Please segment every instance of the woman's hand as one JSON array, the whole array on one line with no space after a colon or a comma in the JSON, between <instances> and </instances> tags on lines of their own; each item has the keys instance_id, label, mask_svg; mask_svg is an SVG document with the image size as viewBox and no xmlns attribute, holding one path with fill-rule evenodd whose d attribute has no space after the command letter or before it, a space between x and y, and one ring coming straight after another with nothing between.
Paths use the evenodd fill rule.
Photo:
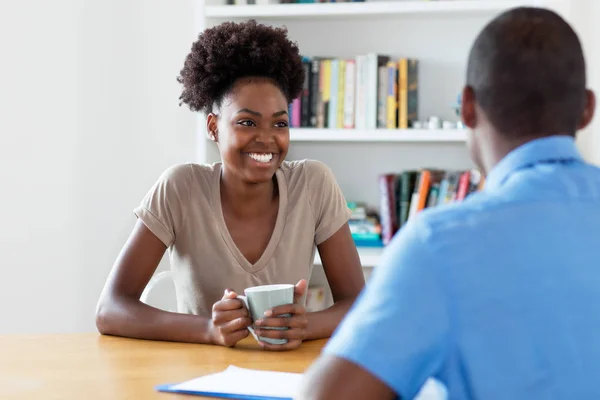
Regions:
<instances>
[{"instance_id":1,"label":"woman's hand","mask_svg":"<svg viewBox=\"0 0 600 400\"><path fill-rule=\"evenodd\" d=\"M255 330L257 335L264 338L281 339L287 339L287 343L279 345L260 342L261 347L268 350L274 350L279 351L286 350L290 350L298 348L306 337L306 332L308 324L305 307L299 303L307 288L307 284L306 280L302 280L295 286L294 295L294 304L283 305L273 308L265 313L265 318L255 321ZM286 330L279 330L261 329L267 327L286 327ZM277 317L280 315L287 315L289 316Z\"/></svg>"},{"instance_id":2,"label":"woman's hand","mask_svg":"<svg viewBox=\"0 0 600 400\"><path fill-rule=\"evenodd\" d=\"M237 294L230 289L226 289L223 298L213 305L212 314L209 330L212 343L228 347L232 347L239 341L248 336L249 332L247 328L252 322L248 315L248 311L241 300L237 299Z\"/></svg>"}]
</instances>

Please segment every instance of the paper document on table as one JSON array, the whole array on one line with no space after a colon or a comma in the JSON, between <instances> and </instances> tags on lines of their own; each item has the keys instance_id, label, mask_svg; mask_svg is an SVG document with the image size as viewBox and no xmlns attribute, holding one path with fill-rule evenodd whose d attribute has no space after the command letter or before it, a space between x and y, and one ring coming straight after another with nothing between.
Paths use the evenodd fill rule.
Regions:
<instances>
[{"instance_id":1,"label":"paper document on table","mask_svg":"<svg viewBox=\"0 0 600 400\"><path fill-rule=\"evenodd\" d=\"M247 400L292 400L298 393L303 374L255 370L229 366L226 370L219 373L208 375L178 384L164 385L157 387L159 391L194 395ZM445 389L435 380L429 379L414 400L442 400L446 398Z\"/></svg>"},{"instance_id":2,"label":"paper document on table","mask_svg":"<svg viewBox=\"0 0 600 400\"><path fill-rule=\"evenodd\" d=\"M296 394L302 378L302 374L294 373L265 371L246 369L233 366L229 366L225 371L197 378L180 384L160 386L157 390L186 394L193 394L225 398L248 399L292 399Z\"/></svg>"}]
</instances>

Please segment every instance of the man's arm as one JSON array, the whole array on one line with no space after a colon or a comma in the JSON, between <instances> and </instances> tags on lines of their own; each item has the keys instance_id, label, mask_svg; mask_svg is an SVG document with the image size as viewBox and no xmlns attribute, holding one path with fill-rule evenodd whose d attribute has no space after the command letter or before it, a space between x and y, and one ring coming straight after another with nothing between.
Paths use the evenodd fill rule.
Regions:
<instances>
[{"instance_id":1,"label":"man's arm","mask_svg":"<svg viewBox=\"0 0 600 400\"><path fill-rule=\"evenodd\" d=\"M428 378L442 376L445 367L450 344L448 301L441 271L446 271L449 254L440 251L439 238L431 234L432 230L422 222L422 218L417 218L399 233L385 251L368 284L325 348L322 355L309 370L300 391L306 399L337 398L351 399L366 398L393 398L398 396L412 398L417 395Z\"/></svg>"},{"instance_id":2,"label":"man's arm","mask_svg":"<svg viewBox=\"0 0 600 400\"><path fill-rule=\"evenodd\" d=\"M331 400L342 399L346 400L359 399L376 399L380 400L393 399L398 398L393 390L377 378L357 365L336 356L327 355L318 359L316 363L311 366L305 375L305 382L310 382L310 384L302 384L302 391L297 398L299 400Z\"/></svg>"}]
</instances>

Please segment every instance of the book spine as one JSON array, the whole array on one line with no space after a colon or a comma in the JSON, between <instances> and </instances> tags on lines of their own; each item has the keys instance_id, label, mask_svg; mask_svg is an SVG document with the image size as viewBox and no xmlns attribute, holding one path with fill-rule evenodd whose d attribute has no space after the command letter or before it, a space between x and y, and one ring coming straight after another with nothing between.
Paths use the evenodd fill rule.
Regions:
<instances>
[{"instance_id":1,"label":"book spine","mask_svg":"<svg viewBox=\"0 0 600 400\"><path fill-rule=\"evenodd\" d=\"M398 82L399 80L398 93L398 126L400 129L404 129L408 128L408 112L407 103L408 89L407 85L408 79L407 77L408 73L408 61L406 58L402 58L399 63L399 75Z\"/></svg>"},{"instance_id":2,"label":"book spine","mask_svg":"<svg viewBox=\"0 0 600 400\"><path fill-rule=\"evenodd\" d=\"M336 123L335 127L339 129L343 128L344 124L344 111L345 89L345 82L346 60L339 60L338 84L337 104L336 117Z\"/></svg>"},{"instance_id":3,"label":"book spine","mask_svg":"<svg viewBox=\"0 0 600 400\"><path fill-rule=\"evenodd\" d=\"M380 211L382 234L382 240L384 245L389 244L398 229L397 223L395 189L396 179L396 175L392 174L387 174L379 176L380 198Z\"/></svg>"},{"instance_id":4,"label":"book spine","mask_svg":"<svg viewBox=\"0 0 600 400\"><path fill-rule=\"evenodd\" d=\"M448 192L449 186L449 174L447 171L444 176L440 185L437 202L437 204L445 204Z\"/></svg>"},{"instance_id":5,"label":"book spine","mask_svg":"<svg viewBox=\"0 0 600 400\"><path fill-rule=\"evenodd\" d=\"M367 68L366 95L366 108L365 112L366 118L366 129L375 129L377 126L377 114L378 92L378 78L377 55L372 53L367 55L366 70Z\"/></svg>"},{"instance_id":6,"label":"book spine","mask_svg":"<svg viewBox=\"0 0 600 400\"><path fill-rule=\"evenodd\" d=\"M406 96L407 104L406 116L407 122L407 126L412 126L415 121L418 121L418 70L419 64L418 60L414 59L410 59L407 64L407 92Z\"/></svg>"},{"instance_id":7,"label":"book spine","mask_svg":"<svg viewBox=\"0 0 600 400\"><path fill-rule=\"evenodd\" d=\"M311 104L310 127L318 127L317 117L319 112L321 100L320 89L320 69L321 63L319 59L313 59L311 66L311 98Z\"/></svg>"},{"instance_id":8,"label":"book spine","mask_svg":"<svg viewBox=\"0 0 600 400\"><path fill-rule=\"evenodd\" d=\"M349 129L353 129L355 125L354 124L355 102L356 102L355 96L356 78L356 64L355 60L347 60L346 65L345 81L344 98L344 106L343 127Z\"/></svg>"},{"instance_id":9,"label":"book spine","mask_svg":"<svg viewBox=\"0 0 600 400\"><path fill-rule=\"evenodd\" d=\"M297 128L301 126L301 101L300 97L295 99L294 99L292 103L291 118L291 123L292 127Z\"/></svg>"},{"instance_id":10,"label":"book spine","mask_svg":"<svg viewBox=\"0 0 600 400\"><path fill-rule=\"evenodd\" d=\"M303 61L305 77L301 98L301 116L300 127L311 127L312 96L311 88L312 84L311 61L307 59Z\"/></svg>"},{"instance_id":11,"label":"book spine","mask_svg":"<svg viewBox=\"0 0 600 400\"><path fill-rule=\"evenodd\" d=\"M321 65L321 73L320 77L321 81L321 87L320 91L321 97L321 103L318 116L318 128L327 128L328 120L328 108L330 96L330 60L324 58Z\"/></svg>"},{"instance_id":12,"label":"book spine","mask_svg":"<svg viewBox=\"0 0 600 400\"><path fill-rule=\"evenodd\" d=\"M388 81L388 86L386 106L387 111L386 120L386 128L391 129L396 129L398 126L397 122L398 110L398 92L397 88L398 72L397 63L391 61L387 63Z\"/></svg>"},{"instance_id":13,"label":"book spine","mask_svg":"<svg viewBox=\"0 0 600 400\"><path fill-rule=\"evenodd\" d=\"M387 104L388 82L388 72L386 66L378 66L378 77L377 112L377 128L386 128L387 124Z\"/></svg>"},{"instance_id":14,"label":"book spine","mask_svg":"<svg viewBox=\"0 0 600 400\"><path fill-rule=\"evenodd\" d=\"M367 105L366 92L367 77L366 70L366 56L362 55L356 56L356 94L355 117L355 125L356 129L366 129L366 103Z\"/></svg>"},{"instance_id":15,"label":"book spine","mask_svg":"<svg viewBox=\"0 0 600 400\"><path fill-rule=\"evenodd\" d=\"M337 116L338 89L339 79L339 60L334 59L330 61L330 75L329 92L330 90L329 101L328 114L326 118L328 119L327 128L336 128L337 124L336 118Z\"/></svg>"},{"instance_id":16,"label":"book spine","mask_svg":"<svg viewBox=\"0 0 600 400\"><path fill-rule=\"evenodd\" d=\"M431 187L429 191L428 197L427 199L426 208L435 207L438 203L438 197L440 189L440 183L436 183L431 186Z\"/></svg>"},{"instance_id":17,"label":"book spine","mask_svg":"<svg viewBox=\"0 0 600 400\"><path fill-rule=\"evenodd\" d=\"M399 210L399 221L400 221L399 225L400 227L405 224L407 220L408 220L412 194L414 190L416 175L417 177L417 171L404 171L401 175L400 189Z\"/></svg>"},{"instance_id":18,"label":"book spine","mask_svg":"<svg viewBox=\"0 0 600 400\"><path fill-rule=\"evenodd\" d=\"M429 192L431 181L431 171L426 169L421 172L420 176L418 198L418 202L416 212L423 210L426 206L427 198Z\"/></svg>"},{"instance_id":19,"label":"book spine","mask_svg":"<svg viewBox=\"0 0 600 400\"><path fill-rule=\"evenodd\" d=\"M466 197L469 186L470 180L470 171L465 171L460 175L457 192L456 200L464 200Z\"/></svg>"},{"instance_id":20,"label":"book spine","mask_svg":"<svg viewBox=\"0 0 600 400\"><path fill-rule=\"evenodd\" d=\"M416 175L415 184L413 190L411 194L410 201L409 214L407 219L410 220L418 212L419 194L419 190L423 172L419 171Z\"/></svg>"}]
</instances>

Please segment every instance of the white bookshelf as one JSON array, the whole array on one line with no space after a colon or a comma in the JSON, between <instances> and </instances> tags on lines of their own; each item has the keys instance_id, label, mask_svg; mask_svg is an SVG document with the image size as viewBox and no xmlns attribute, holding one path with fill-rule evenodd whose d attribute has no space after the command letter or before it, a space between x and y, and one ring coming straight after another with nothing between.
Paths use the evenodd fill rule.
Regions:
<instances>
[{"instance_id":1,"label":"white bookshelf","mask_svg":"<svg viewBox=\"0 0 600 400\"><path fill-rule=\"evenodd\" d=\"M530 5L535 5L536 1L495 0L463 0L429 1L401 1L346 2L340 3L321 3L254 5L215 5L206 7L206 16L210 18L263 18L296 19L317 18L322 19L342 17L356 17L363 18L371 16L380 16L420 14L455 14L499 12L507 8L525 4Z\"/></svg>"},{"instance_id":2,"label":"white bookshelf","mask_svg":"<svg viewBox=\"0 0 600 400\"><path fill-rule=\"evenodd\" d=\"M502 11L517 6L543 6L552 8L564 15L569 13L571 0L396 0L332 3L253 5L225 5L225 0L198 0L198 27L202 29L230 20L238 21L252 18L262 23L287 27L290 38L297 42L303 55L349 58L373 52L397 58L408 56L419 59L419 114L421 121L432 115L455 122L459 120L452 108L463 85L468 51L476 35L489 20ZM449 169L467 169L473 166L465 145L466 131L458 129L444 130L411 129L401 130L357 130L300 128L290 130L291 142L287 159L313 158L325 162L333 171L348 201L363 201L372 206L379 206L377 175L422 167L435 167ZM206 139L204 118L199 117L198 148L200 162L215 162L219 156L214 144ZM377 266L382 249L358 248L364 266ZM314 263L320 265L318 254Z\"/></svg>"},{"instance_id":3,"label":"white bookshelf","mask_svg":"<svg viewBox=\"0 0 600 400\"><path fill-rule=\"evenodd\" d=\"M466 139L466 131L461 129L437 129L433 130L425 129L385 129L365 130L343 129L332 129L300 128L290 130L290 140L294 142L402 142L464 142Z\"/></svg>"}]
</instances>

